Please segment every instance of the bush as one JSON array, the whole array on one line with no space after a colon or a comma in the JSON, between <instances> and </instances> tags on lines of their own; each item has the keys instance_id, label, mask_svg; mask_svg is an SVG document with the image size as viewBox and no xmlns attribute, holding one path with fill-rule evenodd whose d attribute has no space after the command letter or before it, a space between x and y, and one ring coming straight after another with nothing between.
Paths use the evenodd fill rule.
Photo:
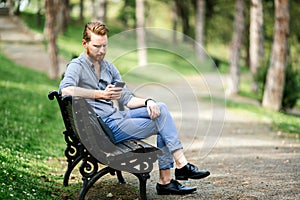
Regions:
<instances>
[{"instance_id":1,"label":"bush","mask_svg":"<svg viewBox=\"0 0 300 200\"><path fill-rule=\"evenodd\" d=\"M254 73L254 79L258 86L258 90L257 92L259 101L262 102L263 95L266 79L269 63L269 59L266 63L262 62L260 66L260 68L259 66L255 75Z\"/></svg>"},{"instance_id":2,"label":"bush","mask_svg":"<svg viewBox=\"0 0 300 200\"><path fill-rule=\"evenodd\" d=\"M297 102L297 101L300 97L300 73L299 69L298 69L291 64L288 64L286 68L285 75L285 85L283 93L282 104L282 109L285 110L294 108ZM259 67L256 74L255 74L254 78L257 83L259 87L259 97L260 101L262 101L263 95L268 69L269 63L265 66Z\"/></svg>"},{"instance_id":3,"label":"bush","mask_svg":"<svg viewBox=\"0 0 300 200\"><path fill-rule=\"evenodd\" d=\"M295 104L296 106L297 101L300 97L300 73L299 68L297 71L297 68L292 66L293 65L289 64L286 69L285 84L284 90L282 103L282 107L284 110L294 108Z\"/></svg>"}]
</instances>

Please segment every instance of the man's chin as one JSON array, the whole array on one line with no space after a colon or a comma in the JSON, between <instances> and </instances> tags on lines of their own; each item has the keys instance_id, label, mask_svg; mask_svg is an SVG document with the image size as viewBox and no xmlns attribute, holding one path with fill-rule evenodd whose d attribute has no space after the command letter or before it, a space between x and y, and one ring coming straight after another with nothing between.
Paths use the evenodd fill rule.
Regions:
<instances>
[{"instance_id":1,"label":"man's chin","mask_svg":"<svg viewBox=\"0 0 300 200\"><path fill-rule=\"evenodd\" d=\"M103 60L105 58L102 56L97 56L93 58L93 60L99 62Z\"/></svg>"},{"instance_id":2,"label":"man's chin","mask_svg":"<svg viewBox=\"0 0 300 200\"><path fill-rule=\"evenodd\" d=\"M96 60L98 61L102 61L104 58L104 56L102 55L98 55L100 56L96 56Z\"/></svg>"}]
</instances>

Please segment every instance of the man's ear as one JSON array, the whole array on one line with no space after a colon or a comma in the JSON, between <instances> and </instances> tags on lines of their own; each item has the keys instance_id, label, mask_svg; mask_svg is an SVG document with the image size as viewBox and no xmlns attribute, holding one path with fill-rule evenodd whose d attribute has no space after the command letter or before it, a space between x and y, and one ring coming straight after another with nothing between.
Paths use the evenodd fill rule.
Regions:
<instances>
[{"instance_id":1,"label":"man's ear","mask_svg":"<svg viewBox=\"0 0 300 200\"><path fill-rule=\"evenodd\" d=\"M87 43L88 42L84 39L82 39L82 44L86 49Z\"/></svg>"}]
</instances>

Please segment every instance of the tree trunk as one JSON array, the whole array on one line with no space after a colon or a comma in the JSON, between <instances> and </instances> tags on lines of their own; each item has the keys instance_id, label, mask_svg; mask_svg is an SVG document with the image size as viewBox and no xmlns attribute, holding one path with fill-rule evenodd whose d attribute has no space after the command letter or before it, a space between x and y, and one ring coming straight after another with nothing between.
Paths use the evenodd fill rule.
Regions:
<instances>
[{"instance_id":1,"label":"tree trunk","mask_svg":"<svg viewBox=\"0 0 300 200\"><path fill-rule=\"evenodd\" d=\"M38 5L37 18L37 26L39 27L41 27L45 24L42 24L42 16L41 11L43 8L41 1L38 1Z\"/></svg>"},{"instance_id":2,"label":"tree trunk","mask_svg":"<svg viewBox=\"0 0 300 200\"><path fill-rule=\"evenodd\" d=\"M245 9L245 1L243 0L236 0L235 13L235 20L233 36L231 47L230 69L230 78L228 88L228 92L230 95L237 94L239 91L240 71L240 57L243 38L245 15L244 13Z\"/></svg>"},{"instance_id":3,"label":"tree trunk","mask_svg":"<svg viewBox=\"0 0 300 200\"><path fill-rule=\"evenodd\" d=\"M190 32L189 17L189 8L188 1L176 0L175 1L177 9L177 11L182 21L182 30L184 34L183 37L183 41L187 41L187 36L190 36Z\"/></svg>"},{"instance_id":4,"label":"tree trunk","mask_svg":"<svg viewBox=\"0 0 300 200\"><path fill-rule=\"evenodd\" d=\"M48 43L48 51L50 58L51 66L49 70L49 77L52 79L57 79L59 76L58 55L58 50L56 42L57 33L56 32L56 23L57 5L59 4L59 0L47 0L46 3L46 23L45 32Z\"/></svg>"},{"instance_id":5,"label":"tree trunk","mask_svg":"<svg viewBox=\"0 0 300 200\"><path fill-rule=\"evenodd\" d=\"M9 8L9 15L12 16L14 15L14 1L12 0L7 0L6 5L7 8Z\"/></svg>"},{"instance_id":6,"label":"tree trunk","mask_svg":"<svg viewBox=\"0 0 300 200\"><path fill-rule=\"evenodd\" d=\"M204 50L205 44L205 31L204 33L205 27L205 16L206 0L197 0L196 13L196 20L195 35L196 43L195 47L196 57L201 61L203 61L205 58L205 54L203 48Z\"/></svg>"},{"instance_id":7,"label":"tree trunk","mask_svg":"<svg viewBox=\"0 0 300 200\"><path fill-rule=\"evenodd\" d=\"M106 20L107 1L108 0L94 0L93 11L94 15L92 16L94 16L94 20L96 21L100 21L104 23Z\"/></svg>"},{"instance_id":8,"label":"tree trunk","mask_svg":"<svg viewBox=\"0 0 300 200\"><path fill-rule=\"evenodd\" d=\"M63 33L62 29L64 17L64 11L65 13L64 8L64 1L60 1L59 4L61 4L57 7L56 14L56 32L57 34L62 33Z\"/></svg>"},{"instance_id":9,"label":"tree trunk","mask_svg":"<svg viewBox=\"0 0 300 200\"><path fill-rule=\"evenodd\" d=\"M285 71L286 63L288 52L288 45L289 23L289 0L275 0L275 16L274 35L270 65L268 70L265 88L263 98L262 106L273 110L277 111L281 109L285 80Z\"/></svg>"},{"instance_id":10,"label":"tree trunk","mask_svg":"<svg viewBox=\"0 0 300 200\"><path fill-rule=\"evenodd\" d=\"M252 75L251 89L253 92L257 92L258 88L257 84L254 79L254 76L257 72L257 68L263 63L264 59L264 47L263 20L263 9L262 0L251 0L250 19L250 46L249 50L250 52L250 68Z\"/></svg>"},{"instance_id":11,"label":"tree trunk","mask_svg":"<svg viewBox=\"0 0 300 200\"><path fill-rule=\"evenodd\" d=\"M20 10L21 0L17 0L16 3L17 1L17 7L14 13L16 16L19 16L21 12Z\"/></svg>"},{"instance_id":12,"label":"tree trunk","mask_svg":"<svg viewBox=\"0 0 300 200\"><path fill-rule=\"evenodd\" d=\"M177 29L178 19L178 15L177 8L175 3L172 3L172 25L173 33L172 38L173 44L177 44Z\"/></svg>"},{"instance_id":13,"label":"tree trunk","mask_svg":"<svg viewBox=\"0 0 300 200\"><path fill-rule=\"evenodd\" d=\"M146 66L147 64L147 58L146 39L146 35L144 25L145 18L144 15L144 0L136 0L136 10L137 28L137 40L138 56L139 66Z\"/></svg>"},{"instance_id":14,"label":"tree trunk","mask_svg":"<svg viewBox=\"0 0 300 200\"><path fill-rule=\"evenodd\" d=\"M59 26L59 30L62 34L66 33L68 27L68 23L70 18L70 9L69 0L62 0L61 3L61 9L60 7L61 15L61 20L62 21L58 20Z\"/></svg>"},{"instance_id":15,"label":"tree trunk","mask_svg":"<svg viewBox=\"0 0 300 200\"><path fill-rule=\"evenodd\" d=\"M84 4L83 0L80 0L80 4L79 2L80 7L79 20L82 22L84 19Z\"/></svg>"}]
</instances>

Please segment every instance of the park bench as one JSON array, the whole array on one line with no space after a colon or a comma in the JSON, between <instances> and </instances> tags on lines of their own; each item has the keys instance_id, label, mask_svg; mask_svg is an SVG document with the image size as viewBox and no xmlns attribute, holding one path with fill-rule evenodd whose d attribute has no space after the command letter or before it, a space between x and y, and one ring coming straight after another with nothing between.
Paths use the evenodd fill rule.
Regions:
<instances>
[{"instance_id":1,"label":"park bench","mask_svg":"<svg viewBox=\"0 0 300 200\"><path fill-rule=\"evenodd\" d=\"M109 173L112 175L117 175L117 178L120 183L125 183L125 180L122 175L122 171L128 172L136 176L139 181L139 194L141 199L147 199L146 190L146 183L150 176L149 175L153 168L153 164L157 159L157 155L161 154L161 150L143 141L130 140L115 144L113 140L111 130L94 111L84 98L68 96L63 97L56 91L50 91L47 97L51 100L56 99L59 105L66 130L63 132L66 143L65 155L67 159L68 165L64 175L63 185L68 186L70 176L74 168L81 162L79 169L81 174L83 183L78 198L79 200L83 200L88 191L93 185L98 180L103 176Z\"/></svg>"}]
</instances>

